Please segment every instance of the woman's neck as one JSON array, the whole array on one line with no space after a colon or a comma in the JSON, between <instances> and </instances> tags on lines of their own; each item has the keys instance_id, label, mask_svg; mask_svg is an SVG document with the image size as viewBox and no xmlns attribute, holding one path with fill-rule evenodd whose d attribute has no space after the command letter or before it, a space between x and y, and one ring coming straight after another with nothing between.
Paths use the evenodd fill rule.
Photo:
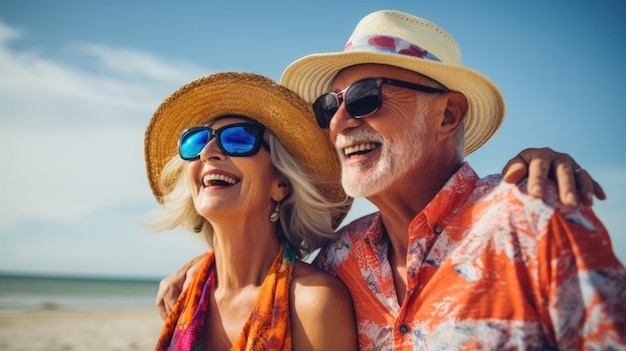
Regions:
<instances>
[{"instance_id":1,"label":"woman's neck","mask_svg":"<svg viewBox=\"0 0 626 351\"><path fill-rule=\"evenodd\" d=\"M215 260L217 277L216 290L226 293L230 293L243 290L247 287L257 287L261 285L279 250L280 244L276 231L276 224L267 221L267 223L248 225L242 222L219 226L214 226L214 235L213 246L215 254Z\"/></svg>"}]
</instances>

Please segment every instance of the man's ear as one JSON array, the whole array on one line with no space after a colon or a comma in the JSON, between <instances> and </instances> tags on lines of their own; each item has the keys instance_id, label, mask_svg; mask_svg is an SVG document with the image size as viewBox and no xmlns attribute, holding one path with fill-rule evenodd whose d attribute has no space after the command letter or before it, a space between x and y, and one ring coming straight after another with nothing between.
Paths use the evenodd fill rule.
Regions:
<instances>
[{"instance_id":1,"label":"man's ear","mask_svg":"<svg viewBox=\"0 0 626 351\"><path fill-rule=\"evenodd\" d=\"M440 128L440 132L443 137L454 135L463 122L469 109L469 103L465 95L459 92L453 91L445 94L447 102Z\"/></svg>"}]
</instances>

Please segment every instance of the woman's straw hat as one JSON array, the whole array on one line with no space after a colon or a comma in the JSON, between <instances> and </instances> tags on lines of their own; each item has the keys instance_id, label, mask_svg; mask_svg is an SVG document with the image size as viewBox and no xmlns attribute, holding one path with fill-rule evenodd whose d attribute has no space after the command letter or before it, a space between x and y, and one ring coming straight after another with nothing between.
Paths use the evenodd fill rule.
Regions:
<instances>
[{"instance_id":1,"label":"woman's straw hat","mask_svg":"<svg viewBox=\"0 0 626 351\"><path fill-rule=\"evenodd\" d=\"M390 65L416 72L436 80L451 90L462 92L469 100L469 110L465 120L465 154L467 155L481 147L498 129L504 120L505 110L504 100L497 86L488 78L475 70L462 66L460 49L454 39L444 30L435 24L423 19L398 11L384 10L369 14L360 21L348 41L343 52L309 55L294 62L286 68L281 79L281 84L296 92L310 103L322 94L328 92L335 77L342 69L356 65L368 63Z\"/></svg>"},{"instance_id":2,"label":"woman's straw hat","mask_svg":"<svg viewBox=\"0 0 626 351\"><path fill-rule=\"evenodd\" d=\"M145 156L148 179L154 195L159 202L164 194L172 190L161 186L159 179L164 166L169 160L178 155L177 146L178 137L181 131L192 126L203 125L221 116L228 115L244 116L257 121L273 132L285 147L313 176L314 184L323 195L334 201L346 200L346 196L341 186L341 170L338 158L326 132L317 127L310 105L293 92L270 79L260 75L249 73L226 72L206 76L185 85L164 100L155 112L147 127L145 134ZM347 213L349 207L333 216L333 222L335 229Z\"/></svg>"}]
</instances>

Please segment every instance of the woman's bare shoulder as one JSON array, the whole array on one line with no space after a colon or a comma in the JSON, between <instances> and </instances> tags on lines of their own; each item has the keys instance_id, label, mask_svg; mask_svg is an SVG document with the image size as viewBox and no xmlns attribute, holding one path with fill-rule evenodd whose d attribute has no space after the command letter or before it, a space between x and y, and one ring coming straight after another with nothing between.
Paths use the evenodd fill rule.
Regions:
<instances>
[{"instance_id":1,"label":"woman's bare shoulder","mask_svg":"<svg viewBox=\"0 0 626 351\"><path fill-rule=\"evenodd\" d=\"M314 315L323 316L325 313L343 311L352 315L352 300L349 291L340 279L324 272L313 266L303 262L296 263L291 288L291 297L295 311L300 315Z\"/></svg>"},{"instance_id":2,"label":"woman's bare shoulder","mask_svg":"<svg viewBox=\"0 0 626 351\"><path fill-rule=\"evenodd\" d=\"M294 349L303 350L325 350L329 349L352 350L357 350L357 335L351 296L345 285L336 277L330 275L309 264L302 262L296 262L291 288L291 308L292 328Z\"/></svg>"},{"instance_id":3,"label":"woman's bare shoulder","mask_svg":"<svg viewBox=\"0 0 626 351\"><path fill-rule=\"evenodd\" d=\"M303 290L312 290L318 292L328 289L339 292L347 292L347 289L340 279L327 273L312 265L298 260L295 265L292 283L292 288Z\"/></svg>"}]
</instances>

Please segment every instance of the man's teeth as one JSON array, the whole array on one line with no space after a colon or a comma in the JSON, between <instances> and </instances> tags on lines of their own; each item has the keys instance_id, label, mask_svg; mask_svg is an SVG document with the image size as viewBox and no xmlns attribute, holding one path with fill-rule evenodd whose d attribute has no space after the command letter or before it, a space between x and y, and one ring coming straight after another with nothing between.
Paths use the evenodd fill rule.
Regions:
<instances>
[{"instance_id":1,"label":"man's teeth","mask_svg":"<svg viewBox=\"0 0 626 351\"><path fill-rule=\"evenodd\" d=\"M372 150L376 148L376 144L374 143L363 143L365 144L360 144L345 148L344 149L344 153L345 155L349 155L354 153L368 151Z\"/></svg>"},{"instance_id":2,"label":"man's teeth","mask_svg":"<svg viewBox=\"0 0 626 351\"><path fill-rule=\"evenodd\" d=\"M223 174L210 174L205 177L204 176L203 182L205 186L208 186L213 185L217 182L225 183L231 185L237 184L238 180L237 179Z\"/></svg>"}]
</instances>

